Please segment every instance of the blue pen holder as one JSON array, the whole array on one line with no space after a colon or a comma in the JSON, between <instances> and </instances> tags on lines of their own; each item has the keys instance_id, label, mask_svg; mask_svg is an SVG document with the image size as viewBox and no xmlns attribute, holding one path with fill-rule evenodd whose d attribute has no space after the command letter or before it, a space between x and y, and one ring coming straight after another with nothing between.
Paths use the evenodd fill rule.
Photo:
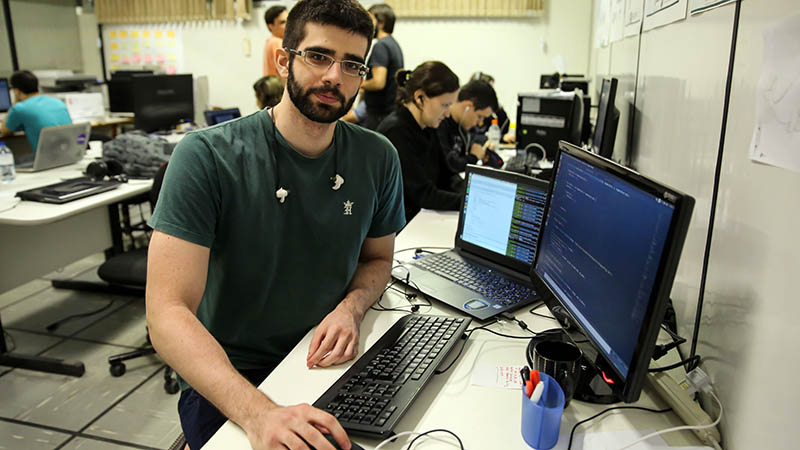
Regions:
<instances>
[{"instance_id":1,"label":"blue pen holder","mask_svg":"<svg viewBox=\"0 0 800 450\"><path fill-rule=\"evenodd\" d=\"M553 448L556 444L559 436L561 419L565 401L563 390L553 378L546 374L540 372L541 379L544 384L544 391L539 401L535 403L525 395L525 388L523 386L522 393L521 430L523 438L529 446L538 450L545 450Z\"/></svg>"}]
</instances>

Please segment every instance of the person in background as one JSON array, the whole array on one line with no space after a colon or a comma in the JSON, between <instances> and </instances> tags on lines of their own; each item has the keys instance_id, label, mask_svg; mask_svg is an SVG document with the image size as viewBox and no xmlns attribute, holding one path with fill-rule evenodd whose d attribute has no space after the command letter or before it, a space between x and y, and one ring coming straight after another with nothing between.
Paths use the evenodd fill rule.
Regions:
<instances>
[{"instance_id":1,"label":"person in background","mask_svg":"<svg viewBox=\"0 0 800 450\"><path fill-rule=\"evenodd\" d=\"M361 125L372 130L376 129L380 122L395 109L395 101L397 89L395 75L404 65L403 53L399 45L392 35L396 18L394 12L388 4L376 4L368 9L375 26L377 40L367 62L370 72L362 86L362 95L361 102L344 119Z\"/></svg>"},{"instance_id":2,"label":"person in background","mask_svg":"<svg viewBox=\"0 0 800 450\"><path fill-rule=\"evenodd\" d=\"M449 107L450 115L443 120L437 129L438 136L448 164L453 174L465 171L467 164L475 164L479 161L489 165L492 153L490 148L491 143L484 134L474 134L469 131L492 116L493 112L497 109L497 98L494 90L487 82L476 80L468 83L459 90L457 101Z\"/></svg>"},{"instance_id":3,"label":"person in background","mask_svg":"<svg viewBox=\"0 0 800 450\"><path fill-rule=\"evenodd\" d=\"M441 210L459 210L464 194L464 181L448 167L436 130L439 125L450 113L450 106L455 103L459 86L458 78L443 62L429 61L421 64L412 71L404 70L397 72L396 79L398 84L397 97L398 107L379 124L377 131L388 138L397 149L402 169L406 222L411 221L421 208Z\"/></svg>"},{"instance_id":4,"label":"person in background","mask_svg":"<svg viewBox=\"0 0 800 450\"><path fill-rule=\"evenodd\" d=\"M516 139L515 133L509 133L510 125L510 121L508 116L502 105L498 105L498 108L494 110L494 115L497 120L501 130L502 142L507 143L514 143ZM490 75L480 71L475 73L471 76L470 81L481 80L487 82L493 87L494 85L494 78ZM491 119L487 119L475 127L472 131L475 134L485 135L491 123Z\"/></svg>"},{"instance_id":5,"label":"person in background","mask_svg":"<svg viewBox=\"0 0 800 450\"><path fill-rule=\"evenodd\" d=\"M404 226L401 170L397 153L387 139L367 129L338 120L350 109L367 71L365 62L374 32L368 12L355 0L303 0L296 3L288 15L285 38L275 61L281 78L287 80L280 103L272 108L185 135L171 156L156 209L148 222L154 230L148 249L146 308L149 335L160 356L179 374L182 391L177 404L182 428L191 450L198 450L229 419L240 426L253 449L335 449L322 434L332 435L343 450L351 448L345 432L334 416L308 404L278 404L256 388L313 328L305 363L308 369L333 366L354 359L358 353L361 320L389 282L396 233Z\"/></svg>"},{"instance_id":6,"label":"person in background","mask_svg":"<svg viewBox=\"0 0 800 450\"><path fill-rule=\"evenodd\" d=\"M276 51L282 47L282 40L284 36L288 13L287 8L281 5L277 5L269 8L265 13L264 17L267 27L272 35L265 43L263 59L263 75L278 75L276 67Z\"/></svg>"},{"instance_id":7,"label":"person in background","mask_svg":"<svg viewBox=\"0 0 800 450\"><path fill-rule=\"evenodd\" d=\"M38 90L38 78L28 70L21 70L13 73L9 80L11 91L15 99L15 103L8 112L4 123L0 125L0 135L7 135L17 131L23 130L34 154L37 150L38 142L41 129L46 127L73 124L67 109L63 101L52 97L41 95Z\"/></svg>"},{"instance_id":8,"label":"person in background","mask_svg":"<svg viewBox=\"0 0 800 450\"><path fill-rule=\"evenodd\" d=\"M280 101L283 93L283 84L279 76L269 75L261 78L254 83L253 88L255 92L256 101L259 109L262 109L274 106Z\"/></svg>"}]
</instances>

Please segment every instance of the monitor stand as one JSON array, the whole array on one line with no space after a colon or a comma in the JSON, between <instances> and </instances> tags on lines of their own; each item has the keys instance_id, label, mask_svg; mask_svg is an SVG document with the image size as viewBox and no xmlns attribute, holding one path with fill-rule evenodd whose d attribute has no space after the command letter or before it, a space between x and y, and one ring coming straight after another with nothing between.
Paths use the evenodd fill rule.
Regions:
<instances>
[{"instance_id":1,"label":"monitor stand","mask_svg":"<svg viewBox=\"0 0 800 450\"><path fill-rule=\"evenodd\" d=\"M621 397L612 390L604 380L602 372L597 366L586 357L587 352L582 348L583 356L580 363L582 371L573 399L589 403L600 404L608 404L617 403L622 401ZM533 368L533 348L538 342L547 341L558 341L574 343L579 347L583 347L581 342L573 342L564 330L560 328L547 330L532 338L526 351L526 355L529 366Z\"/></svg>"}]
</instances>

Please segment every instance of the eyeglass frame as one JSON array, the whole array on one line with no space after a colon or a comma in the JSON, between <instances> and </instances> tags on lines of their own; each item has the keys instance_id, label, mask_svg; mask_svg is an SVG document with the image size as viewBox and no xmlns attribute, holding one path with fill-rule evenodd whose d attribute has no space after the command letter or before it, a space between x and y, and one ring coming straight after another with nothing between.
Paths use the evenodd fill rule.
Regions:
<instances>
[{"instance_id":1,"label":"eyeglass frame","mask_svg":"<svg viewBox=\"0 0 800 450\"><path fill-rule=\"evenodd\" d=\"M312 63L307 60L307 56L309 53L321 56L328 60L328 65L324 68L326 72L332 67L334 63L340 63L340 69L343 74L356 78L365 78L369 72L369 67L365 64L361 62L352 60L338 60L327 54L313 50L300 50L284 47L283 49L290 54L300 56L302 57L305 64L311 67L322 69L323 66ZM355 75L348 73L345 69L344 63L356 64L360 66L358 72L364 72Z\"/></svg>"}]
</instances>

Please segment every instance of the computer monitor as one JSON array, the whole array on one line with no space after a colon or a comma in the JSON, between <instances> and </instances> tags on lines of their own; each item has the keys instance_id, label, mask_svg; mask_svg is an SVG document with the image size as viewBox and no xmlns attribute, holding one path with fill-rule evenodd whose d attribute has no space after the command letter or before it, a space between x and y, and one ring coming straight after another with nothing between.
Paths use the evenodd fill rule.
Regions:
<instances>
[{"instance_id":1,"label":"computer monitor","mask_svg":"<svg viewBox=\"0 0 800 450\"><path fill-rule=\"evenodd\" d=\"M639 398L661 323L663 319L694 204L694 199L604 158L562 141L554 166L546 204L539 246L531 272L532 283L566 333L561 335L579 346L583 352L583 372L575 393L575 399L600 403L633 402Z\"/></svg>"},{"instance_id":2,"label":"computer monitor","mask_svg":"<svg viewBox=\"0 0 800 450\"><path fill-rule=\"evenodd\" d=\"M135 128L148 132L163 130L169 130L182 121L192 122L194 115L193 90L193 82L191 73L180 75L168 75L134 76L132 80L133 91L135 95L134 104L134 124Z\"/></svg>"},{"instance_id":3,"label":"computer monitor","mask_svg":"<svg viewBox=\"0 0 800 450\"><path fill-rule=\"evenodd\" d=\"M8 81L6 78L0 78L0 112L7 112L11 108L11 104L10 91Z\"/></svg>"},{"instance_id":4,"label":"computer monitor","mask_svg":"<svg viewBox=\"0 0 800 450\"><path fill-rule=\"evenodd\" d=\"M241 117L240 109L236 108L232 108L230 109L211 110L203 112L207 126L211 126Z\"/></svg>"},{"instance_id":5,"label":"computer monitor","mask_svg":"<svg viewBox=\"0 0 800 450\"><path fill-rule=\"evenodd\" d=\"M109 98L109 106L110 112L123 113L134 113L134 98L133 83L132 78L140 76L149 76L153 75L153 71L149 70L131 70L129 71L116 71L111 73L111 77L107 82Z\"/></svg>"},{"instance_id":6,"label":"computer monitor","mask_svg":"<svg viewBox=\"0 0 800 450\"><path fill-rule=\"evenodd\" d=\"M606 158L611 158L613 152L620 112L615 106L615 98L618 80L615 78L607 78L602 80L602 86L594 135L592 139L592 148L594 152Z\"/></svg>"}]
</instances>

